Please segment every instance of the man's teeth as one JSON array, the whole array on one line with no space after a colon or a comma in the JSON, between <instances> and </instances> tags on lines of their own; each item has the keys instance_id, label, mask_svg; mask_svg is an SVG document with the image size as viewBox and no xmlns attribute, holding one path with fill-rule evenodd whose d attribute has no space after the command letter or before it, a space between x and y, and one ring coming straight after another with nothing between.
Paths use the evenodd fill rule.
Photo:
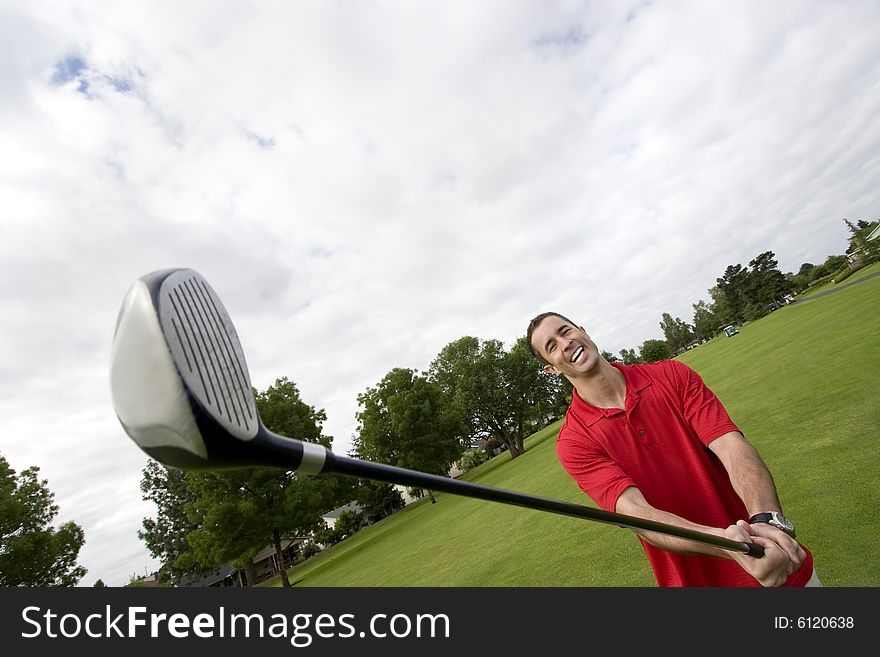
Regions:
<instances>
[{"instance_id":1,"label":"man's teeth","mask_svg":"<svg viewBox=\"0 0 880 657\"><path fill-rule=\"evenodd\" d=\"M583 352L584 348L583 347L579 347L574 353L572 357L571 358L570 362L574 363L575 361L579 359L579 358Z\"/></svg>"}]
</instances>

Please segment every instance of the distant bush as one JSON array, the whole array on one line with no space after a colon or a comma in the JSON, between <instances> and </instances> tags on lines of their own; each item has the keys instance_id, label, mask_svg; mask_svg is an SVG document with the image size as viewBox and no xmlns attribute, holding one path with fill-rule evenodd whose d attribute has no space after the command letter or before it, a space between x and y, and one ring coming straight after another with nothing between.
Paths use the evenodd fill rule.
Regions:
<instances>
[{"instance_id":1,"label":"distant bush","mask_svg":"<svg viewBox=\"0 0 880 657\"><path fill-rule=\"evenodd\" d=\"M322 551L319 545L313 542L308 544L303 548L302 553L303 559L307 559Z\"/></svg>"},{"instance_id":2,"label":"distant bush","mask_svg":"<svg viewBox=\"0 0 880 657\"><path fill-rule=\"evenodd\" d=\"M843 268L834 274L833 283L837 284L841 282L850 276L857 271L863 268L866 263L861 263L853 267L849 266L849 265Z\"/></svg>"},{"instance_id":3,"label":"distant bush","mask_svg":"<svg viewBox=\"0 0 880 657\"><path fill-rule=\"evenodd\" d=\"M834 278L836 274L832 273L817 279L809 284L806 290L801 294L809 293L815 289L829 282L833 282L833 278Z\"/></svg>"},{"instance_id":4,"label":"distant bush","mask_svg":"<svg viewBox=\"0 0 880 657\"><path fill-rule=\"evenodd\" d=\"M465 453L461 458L459 462L459 467L462 472L466 472L474 468L483 463L487 460L487 456L484 450L480 449L475 449Z\"/></svg>"}]
</instances>

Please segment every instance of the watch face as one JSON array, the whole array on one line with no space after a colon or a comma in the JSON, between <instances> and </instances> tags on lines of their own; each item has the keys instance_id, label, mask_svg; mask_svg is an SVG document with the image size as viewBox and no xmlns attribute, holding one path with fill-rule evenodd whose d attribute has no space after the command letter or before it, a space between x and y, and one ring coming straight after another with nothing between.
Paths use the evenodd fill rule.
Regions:
<instances>
[{"instance_id":1,"label":"watch face","mask_svg":"<svg viewBox=\"0 0 880 657\"><path fill-rule=\"evenodd\" d=\"M750 518L750 522L767 523L785 532L795 538L795 529L794 524L790 521L782 514L777 512L758 513Z\"/></svg>"},{"instance_id":2,"label":"watch face","mask_svg":"<svg viewBox=\"0 0 880 657\"><path fill-rule=\"evenodd\" d=\"M782 514L774 513L773 518L771 523L777 526L784 531L788 533L793 535L795 530L794 525L784 516Z\"/></svg>"}]
</instances>

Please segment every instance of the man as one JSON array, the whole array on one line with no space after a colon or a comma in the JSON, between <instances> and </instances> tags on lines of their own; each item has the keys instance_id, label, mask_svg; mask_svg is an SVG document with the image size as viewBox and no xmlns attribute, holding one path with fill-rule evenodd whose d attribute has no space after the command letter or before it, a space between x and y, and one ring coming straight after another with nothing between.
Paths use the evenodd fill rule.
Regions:
<instances>
[{"instance_id":1,"label":"man","mask_svg":"<svg viewBox=\"0 0 880 657\"><path fill-rule=\"evenodd\" d=\"M812 555L796 542L794 526L784 517L772 477L755 449L748 443L716 397L693 370L674 360L627 366L607 362L584 329L558 313L543 313L531 321L526 335L529 348L551 374L565 377L573 385L572 402L556 443L559 461L587 495L604 509L763 546L766 555L756 558L687 540L646 531L637 531L660 586L789 586L821 585L813 575Z\"/></svg>"}]
</instances>

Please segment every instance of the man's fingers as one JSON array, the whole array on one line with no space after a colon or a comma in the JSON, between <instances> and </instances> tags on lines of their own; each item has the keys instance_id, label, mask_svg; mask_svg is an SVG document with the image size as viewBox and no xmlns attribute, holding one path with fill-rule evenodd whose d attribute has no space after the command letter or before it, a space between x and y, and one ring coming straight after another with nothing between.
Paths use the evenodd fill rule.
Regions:
<instances>
[{"instance_id":1,"label":"man's fingers","mask_svg":"<svg viewBox=\"0 0 880 657\"><path fill-rule=\"evenodd\" d=\"M743 528L739 523L744 521L739 521L736 525L729 526L725 531L725 537L729 539L744 542L751 542L751 538L747 522Z\"/></svg>"},{"instance_id":2,"label":"man's fingers","mask_svg":"<svg viewBox=\"0 0 880 657\"><path fill-rule=\"evenodd\" d=\"M791 561L798 567L802 564L806 557L806 554L800 545L790 536L784 532L766 523L757 523L750 525L746 523L752 536L761 536L773 540L781 549L785 551Z\"/></svg>"},{"instance_id":3,"label":"man's fingers","mask_svg":"<svg viewBox=\"0 0 880 657\"><path fill-rule=\"evenodd\" d=\"M752 559L746 558L746 568L762 585L775 587L784 584L791 571L792 563L785 551L772 540L762 536L752 536L751 541L760 546L766 551L762 559Z\"/></svg>"}]
</instances>

